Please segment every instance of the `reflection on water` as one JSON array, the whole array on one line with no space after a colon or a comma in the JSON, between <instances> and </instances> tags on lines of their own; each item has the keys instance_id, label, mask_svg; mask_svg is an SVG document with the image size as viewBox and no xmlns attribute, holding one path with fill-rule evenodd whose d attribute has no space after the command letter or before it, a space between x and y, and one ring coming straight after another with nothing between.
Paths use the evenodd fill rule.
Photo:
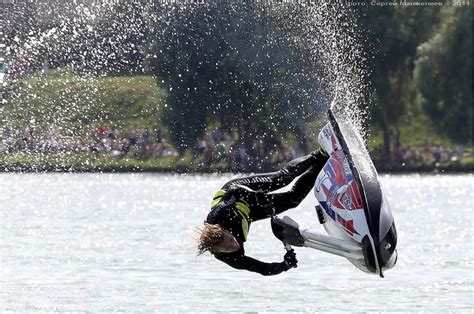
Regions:
<instances>
[{"instance_id":1,"label":"reflection on water","mask_svg":"<svg viewBox=\"0 0 474 314\"><path fill-rule=\"evenodd\" d=\"M474 290L473 204L470 196L474 183L473 175L445 176L382 176L382 182L393 210L399 235L399 260L395 268L387 272L384 279L362 273L344 259L313 250L296 248L300 267L278 276L268 277L232 269L207 255L196 257L194 246L195 228L201 224L207 213L211 196L230 176L199 176L144 174L0 174L0 227L1 295L0 310L25 311L208 311L297 311L308 312L332 310L350 311L470 311L474 306L471 296ZM253 223L246 250L249 255L267 261L281 261L285 252L281 244L272 235L268 221ZM314 197L310 194L301 206L287 213L303 227L323 232L314 213Z\"/></svg>"}]
</instances>

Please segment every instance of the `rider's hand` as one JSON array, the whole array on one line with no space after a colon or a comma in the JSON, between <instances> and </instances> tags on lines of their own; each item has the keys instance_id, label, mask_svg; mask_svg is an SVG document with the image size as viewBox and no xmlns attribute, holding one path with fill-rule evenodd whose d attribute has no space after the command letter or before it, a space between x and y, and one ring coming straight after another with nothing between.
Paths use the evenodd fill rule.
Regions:
<instances>
[{"instance_id":1,"label":"rider's hand","mask_svg":"<svg viewBox=\"0 0 474 314\"><path fill-rule=\"evenodd\" d=\"M289 250L284 256L284 261L288 266L290 268L296 268L297 266L298 261L297 260L296 255L294 252L294 250Z\"/></svg>"},{"instance_id":2,"label":"rider's hand","mask_svg":"<svg viewBox=\"0 0 474 314\"><path fill-rule=\"evenodd\" d=\"M266 216L267 217L271 217L275 216L275 208L273 204L270 203L263 206L263 210Z\"/></svg>"}]
</instances>

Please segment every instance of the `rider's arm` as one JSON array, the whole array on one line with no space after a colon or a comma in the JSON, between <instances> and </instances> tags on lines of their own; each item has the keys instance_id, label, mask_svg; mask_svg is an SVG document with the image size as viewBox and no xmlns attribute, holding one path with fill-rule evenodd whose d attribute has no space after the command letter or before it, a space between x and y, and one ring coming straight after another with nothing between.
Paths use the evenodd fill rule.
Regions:
<instances>
[{"instance_id":1,"label":"rider's arm","mask_svg":"<svg viewBox=\"0 0 474 314\"><path fill-rule=\"evenodd\" d=\"M284 261L280 263L268 263L262 262L250 257L243 255L236 256L233 254L215 254L216 258L224 262L233 268L246 270L258 273L265 276L274 275L280 274L281 272L286 271L291 267Z\"/></svg>"}]
</instances>

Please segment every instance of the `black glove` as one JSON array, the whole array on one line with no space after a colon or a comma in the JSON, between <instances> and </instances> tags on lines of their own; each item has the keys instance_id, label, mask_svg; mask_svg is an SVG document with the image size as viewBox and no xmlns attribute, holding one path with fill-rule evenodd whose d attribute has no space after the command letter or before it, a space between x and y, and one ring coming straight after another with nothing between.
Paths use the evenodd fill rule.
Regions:
<instances>
[{"instance_id":1,"label":"black glove","mask_svg":"<svg viewBox=\"0 0 474 314\"><path fill-rule=\"evenodd\" d=\"M284 261L289 267L290 268L296 268L297 266L298 260L297 262L296 254L295 254L293 249L288 251L287 252L284 256Z\"/></svg>"},{"instance_id":2,"label":"black glove","mask_svg":"<svg viewBox=\"0 0 474 314\"><path fill-rule=\"evenodd\" d=\"M266 217L271 217L275 216L275 208L273 204L270 203L263 206L263 210Z\"/></svg>"}]
</instances>

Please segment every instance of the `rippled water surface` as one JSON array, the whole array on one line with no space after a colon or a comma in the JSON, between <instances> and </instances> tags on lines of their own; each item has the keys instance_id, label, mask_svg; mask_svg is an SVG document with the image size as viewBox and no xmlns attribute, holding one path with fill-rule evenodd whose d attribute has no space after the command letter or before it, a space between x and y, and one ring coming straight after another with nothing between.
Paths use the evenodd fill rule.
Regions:
<instances>
[{"instance_id":1,"label":"rippled water surface","mask_svg":"<svg viewBox=\"0 0 474 314\"><path fill-rule=\"evenodd\" d=\"M194 246L195 230L207 214L211 196L230 176L193 176L150 174L0 174L0 311L92 311L223 312L227 311L250 312L379 311L416 311L421 312L470 311L474 308L473 229L474 222L472 198L474 179L473 175L381 176L381 181L388 194L397 225L399 238L399 261L395 268L387 272L384 279L363 273L342 258L310 249L296 248L300 266L279 276L269 277L233 269L207 255L196 257ZM247 254L265 261L281 261L285 251L280 243L272 235L268 221L253 223L246 247ZM315 199L311 193L300 206L286 213L305 227L324 233L313 211Z\"/></svg>"}]
</instances>

